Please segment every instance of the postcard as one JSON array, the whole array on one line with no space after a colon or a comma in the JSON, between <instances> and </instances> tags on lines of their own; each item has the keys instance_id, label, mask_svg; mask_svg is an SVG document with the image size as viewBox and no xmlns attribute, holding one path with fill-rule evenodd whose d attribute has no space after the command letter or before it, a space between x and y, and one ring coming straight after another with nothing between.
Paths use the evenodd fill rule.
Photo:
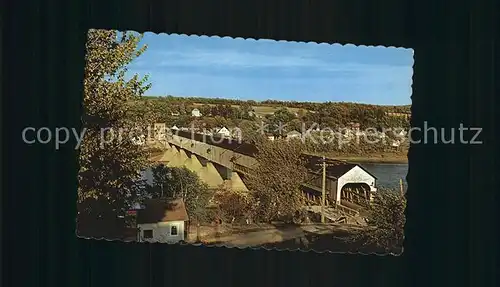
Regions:
<instances>
[{"instance_id":1,"label":"postcard","mask_svg":"<svg viewBox=\"0 0 500 287\"><path fill-rule=\"evenodd\" d=\"M404 240L406 176L408 169L407 154L411 139L410 117L413 53L411 49L331 44L303 43L258 39L138 33L131 31L89 30L86 48L83 130L79 150L77 235L86 238L178 244L197 244L233 247L361 253L401 254Z\"/></svg>"}]
</instances>

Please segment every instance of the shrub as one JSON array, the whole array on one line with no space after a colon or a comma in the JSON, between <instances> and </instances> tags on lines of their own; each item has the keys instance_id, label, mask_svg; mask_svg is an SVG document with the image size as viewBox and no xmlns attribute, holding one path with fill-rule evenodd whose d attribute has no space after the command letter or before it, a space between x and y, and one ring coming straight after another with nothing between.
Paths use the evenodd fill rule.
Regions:
<instances>
[{"instance_id":1,"label":"shrub","mask_svg":"<svg viewBox=\"0 0 500 287\"><path fill-rule=\"evenodd\" d=\"M393 253L402 249L404 238L405 215L406 201L404 194L391 190L380 190L375 197L374 201L368 210L367 218L368 229L355 233L351 236L346 237L345 240L352 242L363 242L363 246L371 246L389 253Z\"/></svg>"}]
</instances>

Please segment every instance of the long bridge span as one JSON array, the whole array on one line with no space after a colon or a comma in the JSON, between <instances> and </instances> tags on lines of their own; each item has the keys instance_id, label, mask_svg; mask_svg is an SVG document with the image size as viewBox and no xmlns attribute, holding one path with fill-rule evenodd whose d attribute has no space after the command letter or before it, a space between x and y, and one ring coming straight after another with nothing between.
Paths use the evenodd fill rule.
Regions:
<instances>
[{"instance_id":1,"label":"long bridge span","mask_svg":"<svg viewBox=\"0 0 500 287\"><path fill-rule=\"evenodd\" d=\"M221 186L234 190L243 191L248 191L245 182L245 178L257 164L255 157L258 151L255 145L227 138L205 135L187 131L177 130L166 134L161 142L167 150L155 160L172 167L179 167L183 166L198 174L201 180L205 182L210 188L217 188ZM371 194L376 191L375 184L376 178L358 165L338 161L338 166L328 166L326 174L327 205L335 207L350 215L357 214L361 203ZM308 179L303 185L306 202L312 205L311 210L316 210L315 206L320 204L322 185L322 179L321 166L318 166L319 157L308 155ZM344 188L353 184L362 184L368 192L362 195ZM334 221L338 218L329 218Z\"/></svg>"}]
</instances>

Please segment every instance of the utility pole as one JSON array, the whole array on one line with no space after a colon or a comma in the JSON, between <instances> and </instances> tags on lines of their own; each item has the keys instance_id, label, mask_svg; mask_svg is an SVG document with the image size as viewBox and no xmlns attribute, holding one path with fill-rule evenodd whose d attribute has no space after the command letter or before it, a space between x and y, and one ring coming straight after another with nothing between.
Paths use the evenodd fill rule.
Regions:
<instances>
[{"instance_id":1,"label":"utility pole","mask_svg":"<svg viewBox=\"0 0 500 287\"><path fill-rule=\"evenodd\" d=\"M325 207L326 188L326 160L324 155L322 159L323 160L322 167L322 190L321 209L321 223L325 223L324 209Z\"/></svg>"},{"instance_id":2,"label":"utility pole","mask_svg":"<svg viewBox=\"0 0 500 287\"><path fill-rule=\"evenodd\" d=\"M321 162L314 165L318 166L321 164L322 169L322 189L321 208L321 222L325 224L325 213L326 193L326 167L329 166L335 166L339 164L333 162L327 163L326 157L322 155L322 159Z\"/></svg>"}]
</instances>

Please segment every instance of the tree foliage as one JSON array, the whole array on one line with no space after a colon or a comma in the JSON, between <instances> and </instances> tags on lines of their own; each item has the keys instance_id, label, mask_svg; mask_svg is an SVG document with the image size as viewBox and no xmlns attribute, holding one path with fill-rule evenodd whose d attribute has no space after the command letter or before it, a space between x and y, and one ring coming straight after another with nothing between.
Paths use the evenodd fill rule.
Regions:
<instances>
[{"instance_id":1,"label":"tree foliage","mask_svg":"<svg viewBox=\"0 0 500 287\"><path fill-rule=\"evenodd\" d=\"M137 197L142 185L140 171L146 166L148 154L141 146L132 144L130 133L136 128L144 128L148 121L147 114L136 114L131 116L129 112L130 107L129 102L138 100L150 86L146 84L148 78L139 78L138 74L127 80L125 79L126 65L144 52L146 47L137 48L141 37L133 33L123 33L119 35L116 31L94 30L89 30L86 48L86 64L85 68L83 104L84 114L82 118L82 123L85 133L79 154L79 163L78 214L77 223L78 233L84 236L99 237L117 236L122 223L119 218L124 212L128 205ZM102 132L108 129L105 143L101 138ZM118 131L122 132L121 138Z\"/></svg>"},{"instance_id":2,"label":"tree foliage","mask_svg":"<svg viewBox=\"0 0 500 287\"><path fill-rule=\"evenodd\" d=\"M216 205L217 203L219 216L226 222L241 222L253 218L256 210L255 202L255 198L252 194L248 193L239 192L233 191L226 189L222 189L217 191L214 198Z\"/></svg>"},{"instance_id":3,"label":"tree foliage","mask_svg":"<svg viewBox=\"0 0 500 287\"><path fill-rule=\"evenodd\" d=\"M250 190L254 193L258 206L259 213L257 215L259 220L264 221L280 220L291 221L296 214L302 207L302 196L301 185L306 178L307 172L302 155L302 146L296 142L283 140L270 141L262 140L257 143L258 152L256 156L258 166L253 169L246 182Z\"/></svg>"},{"instance_id":4,"label":"tree foliage","mask_svg":"<svg viewBox=\"0 0 500 287\"><path fill-rule=\"evenodd\" d=\"M373 203L368 210L367 219L368 224L371 228L355 233L351 236L346 237L345 240L351 242L361 242L366 246L371 246L386 252L393 252L402 248L404 239L405 212L406 206L406 199L405 195L392 190L378 190Z\"/></svg>"},{"instance_id":5,"label":"tree foliage","mask_svg":"<svg viewBox=\"0 0 500 287\"><path fill-rule=\"evenodd\" d=\"M149 187L151 196L154 198L181 198L184 200L189 217L197 221L205 221L211 219L211 212L207 207L211 198L213 197L213 192L211 192L206 184L202 182L197 174L184 167L180 168L174 167L169 167L160 164L152 167L153 177L153 185Z\"/></svg>"}]
</instances>

